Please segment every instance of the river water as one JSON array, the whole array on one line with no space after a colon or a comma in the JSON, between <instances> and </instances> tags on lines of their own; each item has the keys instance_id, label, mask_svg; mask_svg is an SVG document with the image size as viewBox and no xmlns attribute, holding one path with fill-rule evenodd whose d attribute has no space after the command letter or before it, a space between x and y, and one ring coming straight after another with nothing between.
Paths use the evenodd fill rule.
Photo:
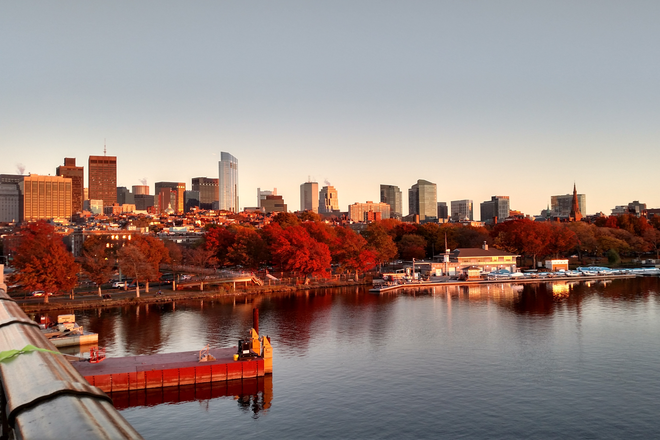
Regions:
<instances>
[{"instance_id":1,"label":"river water","mask_svg":"<svg viewBox=\"0 0 660 440\"><path fill-rule=\"evenodd\" d=\"M79 322L100 334L99 343L113 356L197 350L209 344L213 347L233 346L252 324L252 307L259 307L261 333L270 335L274 349L274 374L265 380L112 395L125 418L147 439L268 438L543 438L653 438L660 432L660 281L656 277L598 283L543 283L531 285L493 285L420 289L378 296L361 287L249 298L169 304L76 312Z\"/></svg>"}]
</instances>

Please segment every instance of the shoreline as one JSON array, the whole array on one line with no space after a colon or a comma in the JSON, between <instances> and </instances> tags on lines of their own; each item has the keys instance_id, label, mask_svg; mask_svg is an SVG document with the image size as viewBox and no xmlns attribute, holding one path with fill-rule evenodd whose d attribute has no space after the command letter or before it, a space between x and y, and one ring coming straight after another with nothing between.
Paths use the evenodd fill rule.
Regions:
<instances>
[{"instance_id":1,"label":"shoreline","mask_svg":"<svg viewBox=\"0 0 660 440\"><path fill-rule=\"evenodd\" d=\"M135 298L135 291L114 290L110 292L113 298L109 299L102 299L97 293L77 294L75 299L71 299L66 295L49 297L49 303L32 299L14 298L15 301L26 314L48 312L73 309L77 310L101 308L110 308L134 305L172 303L178 301L240 298L263 294L277 294L335 288L372 285L371 277L358 281L348 281L303 285L305 284L282 286L257 286L246 289L231 291L214 289L201 291L183 290L167 290L151 287L149 294L142 290L139 298ZM156 294L160 289L164 293L160 295ZM104 290L104 294L109 292Z\"/></svg>"}]
</instances>

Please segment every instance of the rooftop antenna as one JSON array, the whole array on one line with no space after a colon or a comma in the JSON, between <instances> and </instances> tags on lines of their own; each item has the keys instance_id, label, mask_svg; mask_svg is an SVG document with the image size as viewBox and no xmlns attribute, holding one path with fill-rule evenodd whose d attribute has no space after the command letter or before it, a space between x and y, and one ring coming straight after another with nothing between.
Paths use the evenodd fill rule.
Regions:
<instances>
[{"instance_id":1,"label":"rooftop antenna","mask_svg":"<svg viewBox=\"0 0 660 440\"><path fill-rule=\"evenodd\" d=\"M104 137L104 156L106 156L106 140Z\"/></svg>"}]
</instances>

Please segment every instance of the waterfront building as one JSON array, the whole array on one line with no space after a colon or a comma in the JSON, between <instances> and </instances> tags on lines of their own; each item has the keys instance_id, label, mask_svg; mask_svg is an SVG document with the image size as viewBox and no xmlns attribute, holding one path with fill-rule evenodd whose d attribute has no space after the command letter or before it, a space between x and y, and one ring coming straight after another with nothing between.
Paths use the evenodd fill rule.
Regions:
<instances>
[{"instance_id":1,"label":"waterfront building","mask_svg":"<svg viewBox=\"0 0 660 440\"><path fill-rule=\"evenodd\" d=\"M221 159L219 163L219 209L234 212L239 212L238 179L238 162L236 158L227 152L221 152Z\"/></svg>"},{"instance_id":2,"label":"waterfront building","mask_svg":"<svg viewBox=\"0 0 660 440\"><path fill-rule=\"evenodd\" d=\"M117 158L114 156L89 156L88 169L88 199L102 200L104 206L111 206L117 202L116 184L117 176Z\"/></svg>"},{"instance_id":3,"label":"waterfront building","mask_svg":"<svg viewBox=\"0 0 660 440\"><path fill-rule=\"evenodd\" d=\"M219 201L219 179L203 177L197 177L192 179L192 190L199 192L199 206L201 209L208 210L212 209L213 203Z\"/></svg>"},{"instance_id":4,"label":"waterfront building","mask_svg":"<svg viewBox=\"0 0 660 440\"><path fill-rule=\"evenodd\" d=\"M315 213L319 213L319 207L320 199L319 194L318 183L309 181L300 185L300 211L311 211Z\"/></svg>"},{"instance_id":5,"label":"waterfront building","mask_svg":"<svg viewBox=\"0 0 660 440\"><path fill-rule=\"evenodd\" d=\"M338 194L337 190L332 186L324 186L319 193L319 213L325 213L323 214L331 213L339 211Z\"/></svg>"},{"instance_id":6,"label":"waterfront building","mask_svg":"<svg viewBox=\"0 0 660 440\"><path fill-rule=\"evenodd\" d=\"M437 185L428 181L420 179L409 190L409 215L419 215L419 222L437 221Z\"/></svg>"},{"instance_id":7,"label":"waterfront building","mask_svg":"<svg viewBox=\"0 0 660 440\"><path fill-rule=\"evenodd\" d=\"M457 222L473 221L473 201L466 199L462 200L451 201L451 217L452 221Z\"/></svg>"},{"instance_id":8,"label":"waterfront building","mask_svg":"<svg viewBox=\"0 0 660 440\"><path fill-rule=\"evenodd\" d=\"M177 213L183 213L185 204L184 195L186 188L186 184L182 182L155 182L155 192L158 197L159 207L159 212L164 212L168 207ZM169 189L169 192L163 191L165 189ZM165 204L161 206L161 200ZM161 198L161 193L164 194Z\"/></svg>"},{"instance_id":9,"label":"waterfront building","mask_svg":"<svg viewBox=\"0 0 660 440\"><path fill-rule=\"evenodd\" d=\"M380 187L380 203L387 203L390 207L390 217L392 218L401 219L403 215L402 206L402 193L398 186L393 185L381 184Z\"/></svg>"},{"instance_id":10,"label":"waterfront building","mask_svg":"<svg viewBox=\"0 0 660 440\"><path fill-rule=\"evenodd\" d=\"M263 208L264 212L268 214L268 213L279 212L287 212L287 206L284 202L282 195L267 195L264 199L259 202L261 202L260 207Z\"/></svg>"},{"instance_id":11,"label":"waterfront building","mask_svg":"<svg viewBox=\"0 0 660 440\"><path fill-rule=\"evenodd\" d=\"M367 222L379 219L385 219L390 218L391 212L391 208L389 204L381 202L376 204L372 201L368 201L365 203L355 203L348 206L348 215L350 220L356 222Z\"/></svg>"},{"instance_id":12,"label":"waterfront building","mask_svg":"<svg viewBox=\"0 0 660 440\"><path fill-rule=\"evenodd\" d=\"M509 196L492 196L490 201L485 201L480 204L481 217L481 221L488 224L494 224L502 221L509 217L510 207L510 203Z\"/></svg>"},{"instance_id":13,"label":"waterfront building","mask_svg":"<svg viewBox=\"0 0 660 440\"><path fill-rule=\"evenodd\" d=\"M21 210L20 221L42 220L70 220L72 213L72 183L70 178L59 176L44 176L33 174L29 176L24 176L22 180L19 184L19 190L21 194Z\"/></svg>"},{"instance_id":14,"label":"waterfront building","mask_svg":"<svg viewBox=\"0 0 660 440\"><path fill-rule=\"evenodd\" d=\"M70 178L72 183L72 213L81 212L83 208L84 192L84 167L76 166L76 158L64 158L64 166L58 166L56 170L56 175L59 176Z\"/></svg>"}]
</instances>

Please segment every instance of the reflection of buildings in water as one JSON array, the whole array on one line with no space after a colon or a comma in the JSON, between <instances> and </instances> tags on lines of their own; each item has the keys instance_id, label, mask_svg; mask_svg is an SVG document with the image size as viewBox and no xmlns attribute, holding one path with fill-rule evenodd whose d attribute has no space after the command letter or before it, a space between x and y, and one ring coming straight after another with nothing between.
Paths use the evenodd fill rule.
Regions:
<instances>
[{"instance_id":1,"label":"reflection of buildings in water","mask_svg":"<svg viewBox=\"0 0 660 440\"><path fill-rule=\"evenodd\" d=\"M568 297L570 294L571 286L567 283L553 283L552 286L552 291L553 295L556 299L560 299Z\"/></svg>"},{"instance_id":2,"label":"reflection of buildings in water","mask_svg":"<svg viewBox=\"0 0 660 440\"><path fill-rule=\"evenodd\" d=\"M260 414L265 413L271 406L273 394L272 374L256 378L220 382L216 382L176 387L167 387L110 393L114 406L119 410L135 407L147 407L168 404L173 404L198 401L202 404L206 404L213 399L225 397L232 397L237 401L240 408L246 412L251 412L254 418L258 418Z\"/></svg>"}]
</instances>

